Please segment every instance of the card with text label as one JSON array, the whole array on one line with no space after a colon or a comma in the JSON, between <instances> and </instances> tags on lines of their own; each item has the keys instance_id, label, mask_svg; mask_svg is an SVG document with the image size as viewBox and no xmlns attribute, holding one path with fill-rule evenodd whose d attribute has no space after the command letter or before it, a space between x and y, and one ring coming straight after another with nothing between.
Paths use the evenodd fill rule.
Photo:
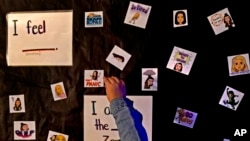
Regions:
<instances>
[{"instance_id":1,"label":"card with text label","mask_svg":"<svg viewBox=\"0 0 250 141\"><path fill-rule=\"evenodd\" d=\"M104 70L84 70L84 87L104 87L103 77L104 75Z\"/></svg>"},{"instance_id":2,"label":"card with text label","mask_svg":"<svg viewBox=\"0 0 250 141\"><path fill-rule=\"evenodd\" d=\"M10 113L24 113L25 111L25 104L24 95L22 94L18 95L10 95L9 98L9 105Z\"/></svg>"},{"instance_id":3,"label":"card with text label","mask_svg":"<svg viewBox=\"0 0 250 141\"><path fill-rule=\"evenodd\" d=\"M219 102L219 104L223 106L233 110L236 111L240 103L241 102L244 95L245 94L235 89L228 86L227 85L222 96Z\"/></svg>"},{"instance_id":4,"label":"card with text label","mask_svg":"<svg viewBox=\"0 0 250 141\"><path fill-rule=\"evenodd\" d=\"M50 130L48 134L47 141L68 141L69 136L65 134L59 132L53 131Z\"/></svg>"},{"instance_id":5,"label":"card with text label","mask_svg":"<svg viewBox=\"0 0 250 141\"><path fill-rule=\"evenodd\" d=\"M235 26L234 22L229 12L228 8L224 8L226 9L223 9L207 17L210 24L215 34L216 35L217 35L223 32L235 27Z\"/></svg>"},{"instance_id":6,"label":"card with text label","mask_svg":"<svg viewBox=\"0 0 250 141\"><path fill-rule=\"evenodd\" d=\"M190 72L193 65L194 61L196 57L196 53L188 50L177 47L174 47L171 55L170 58L166 67L169 69L173 70L180 73L187 75L189 75Z\"/></svg>"},{"instance_id":7,"label":"card with text label","mask_svg":"<svg viewBox=\"0 0 250 141\"><path fill-rule=\"evenodd\" d=\"M249 65L249 54L247 53L245 54L241 54L230 56L227 57L228 63L229 72L229 76L235 76L239 75L250 74Z\"/></svg>"},{"instance_id":8,"label":"card with text label","mask_svg":"<svg viewBox=\"0 0 250 141\"><path fill-rule=\"evenodd\" d=\"M158 87L158 68L142 68L142 82L141 87L142 85L142 91L157 91Z\"/></svg>"},{"instance_id":9,"label":"card with text label","mask_svg":"<svg viewBox=\"0 0 250 141\"><path fill-rule=\"evenodd\" d=\"M7 30L8 34L7 39L8 37L7 56L6 54L7 62L7 66L72 66L73 62L72 55L72 41L73 13L70 9L69 11L43 11L21 12L12 12L7 14L6 19L7 17L8 28Z\"/></svg>"},{"instance_id":10,"label":"card with text label","mask_svg":"<svg viewBox=\"0 0 250 141\"><path fill-rule=\"evenodd\" d=\"M85 26L86 28L95 27L103 27L103 12L101 11L93 11L89 12L85 12Z\"/></svg>"},{"instance_id":11,"label":"card with text label","mask_svg":"<svg viewBox=\"0 0 250 141\"><path fill-rule=\"evenodd\" d=\"M84 95L84 106L83 104L84 110L84 117L83 115L84 121L83 127L84 131L83 135L84 137L84 141L102 141L106 140L109 141L116 140L120 140L120 139L115 121L113 115L111 115L109 107L109 103L107 99L106 95ZM143 118L143 119L142 123L147 133L148 137L148 141L152 141L152 96L127 96L130 100L134 101L134 108L138 109L138 111L142 114Z\"/></svg>"},{"instance_id":12,"label":"card with text label","mask_svg":"<svg viewBox=\"0 0 250 141\"><path fill-rule=\"evenodd\" d=\"M138 27L146 29L146 25L148 21L149 15L151 11L151 6L143 4L130 1L129 5L124 22L126 24L127 24Z\"/></svg>"},{"instance_id":13,"label":"card with text label","mask_svg":"<svg viewBox=\"0 0 250 141\"><path fill-rule=\"evenodd\" d=\"M36 130L35 121L14 121L14 140L35 140L36 138Z\"/></svg>"},{"instance_id":14,"label":"card with text label","mask_svg":"<svg viewBox=\"0 0 250 141\"><path fill-rule=\"evenodd\" d=\"M178 107L175 115L174 122L175 123L186 127L193 128L198 114L194 112Z\"/></svg>"}]
</instances>

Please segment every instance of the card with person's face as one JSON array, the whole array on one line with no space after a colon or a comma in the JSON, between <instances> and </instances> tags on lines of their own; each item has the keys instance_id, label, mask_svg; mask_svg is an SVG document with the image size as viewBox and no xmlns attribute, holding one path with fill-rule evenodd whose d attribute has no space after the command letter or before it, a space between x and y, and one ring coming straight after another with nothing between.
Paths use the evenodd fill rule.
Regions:
<instances>
[{"instance_id":1,"label":"card with person's face","mask_svg":"<svg viewBox=\"0 0 250 141\"><path fill-rule=\"evenodd\" d=\"M65 134L59 132L53 131L50 130L48 134L47 141L68 141L69 136Z\"/></svg>"},{"instance_id":2,"label":"card with person's face","mask_svg":"<svg viewBox=\"0 0 250 141\"><path fill-rule=\"evenodd\" d=\"M98 70L84 70L84 87L104 87L103 77L104 75L104 70L100 70L96 69Z\"/></svg>"},{"instance_id":3,"label":"card with person's face","mask_svg":"<svg viewBox=\"0 0 250 141\"><path fill-rule=\"evenodd\" d=\"M245 94L231 87L227 86L226 87L221 98L219 102L219 104L223 106L233 110L236 111L238 107L241 102L244 95Z\"/></svg>"},{"instance_id":4,"label":"card with person's face","mask_svg":"<svg viewBox=\"0 0 250 141\"><path fill-rule=\"evenodd\" d=\"M108 56L107 55L106 61L118 68L118 69L123 70L126 65L131 57L131 55L121 48L116 45L115 45Z\"/></svg>"},{"instance_id":5,"label":"card with person's face","mask_svg":"<svg viewBox=\"0 0 250 141\"><path fill-rule=\"evenodd\" d=\"M59 82L57 83L51 84L51 89L53 96L54 100L56 101L64 99L68 98L67 97L67 96L64 86L63 82Z\"/></svg>"},{"instance_id":6,"label":"card with person's face","mask_svg":"<svg viewBox=\"0 0 250 141\"><path fill-rule=\"evenodd\" d=\"M176 111L175 118L174 116L174 121L172 121L176 124L178 124L189 128L193 128L198 114L189 110L178 107Z\"/></svg>"},{"instance_id":7,"label":"card with person's face","mask_svg":"<svg viewBox=\"0 0 250 141\"><path fill-rule=\"evenodd\" d=\"M142 82L141 87L142 85L142 91L157 91L158 87L157 84L158 86L158 69L156 68L142 68Z\"/></svg>"},{"instance_id":8,"label":"card with person's face","mask_svg":"<svg viewBox=\"0 0 250 141\"><path fill-rule=\"evenodd\" d=\"M25 104L24 95L22 94L18 95L10 95L9 98L9 107L10 113L24 113L25 111Z\"/></svg>"},{"instance_id":9,"label":"card with person's face","mask_svg":"<svg viewBox=\"0 0 250 141\"><path fill-rule=\"evenodd\" d=\"M178 27L187 26L188 24L188 19L187 10L185 9L181 10L174 10L173 13L173 23L174 27Z\"/></svg>"},{"instance_id":10,"label":"card with person's face","mask_svg":"<svg viewBox=\"0 0 250 141\"><path fill-rule=\"evenodd\" d=\"M228 9L229 8L225 8L207 17L210 24L215 34L216 35L217 35L223 32L235 27L235 24L232 18Z\"/></svg>"},{"instance_id":11,"label":"card with person's face","mask_svg":"<svg viewBox=\"0 0 250 141\"><path fill-rule=\"evenodd\" d=\"M175 46L171 54L170 58L166 67L167 68L175 71L186 75L190 75L189 74L193 65L194 61L196 57L196 53L182 48L178 47Z\"/></svg>"},{"instance_id":12,"label":"card with person's face","mask_svg":"<svg viewBox=\"0 0 250 141\"><path fill-rule=\"evenodd\" d=\"M145 29L146 27L147 22L149 17L149 15L151 11L151 6L143 4L130 1L129 5L124 22L126 24L127 24L138 27L143 28Z\"/></svg>"},{"instance_id":13,"label":"card with person's face","mask_svg":"<svg viewBox=\"0 0 250 141\"><path fill-rule=\"evenodd\" d=\"M228 62L229 76L233 76L240 75L248 74L250 73L249 66L249 54L247 53L245 54L241 54L230 56L227 57Z\"/></svg>"},{"instance_id":14,"label":"card with person's face","mask_svg":"<svg viewBox=\"0 0 250 141\"><path fill-rule=\"evenodd\" d=\"M36 138L36 130L35 121L14 121L14 140L35 140Z\"/></svg>"}]
</instances>

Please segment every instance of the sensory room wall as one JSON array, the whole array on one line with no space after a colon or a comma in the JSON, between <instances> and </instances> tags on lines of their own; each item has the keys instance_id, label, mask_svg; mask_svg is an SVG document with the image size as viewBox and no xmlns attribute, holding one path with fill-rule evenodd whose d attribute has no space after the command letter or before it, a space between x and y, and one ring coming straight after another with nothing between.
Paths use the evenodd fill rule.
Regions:
<instances>
[{"instance_id":1,"label":"sensory room wall","mask_svg":"<svg viewBox=\"0 0 250 141\"><path fill-rule=\"evenodd\" d=\"M248 34L250 30L247 20L248 14L246 1L224 0L187 1L181 0L162 1L158 0L9 0L0 0L0 122L0 141L25 140L49 141L54 137L62 135L66 140L71 141L119 140L117 134L110 131L98 131L96 124L103 125L105 120L115 126L109 111L102 76L117 76L125 81L127 89L127 95L132 98L142 112L144 122L150 141L170 140L175 141L188 140L237 141L249 141L249 101L250 89L249 85L250 75L249 52L250 54ZM89 106L97 106L92 109L92 114L102 110L106 114L97 118L88 116ZM64 93L61 97L56 95L54 90L59 83ZM98 80L92 82L89 78L94 70L98 71ZM151 78L153 84L144 88L147 78ZM21 130L26 125L30 131L24 136ZM22 103L21 108L14 105L19 99ZM179 18L184 20L183 24L174 23ZM176 12L184 12L183 18ZM232 20L227 27L226 19ZM100 102L104 107L97 107Z\"/></svg>"}]
</instances>

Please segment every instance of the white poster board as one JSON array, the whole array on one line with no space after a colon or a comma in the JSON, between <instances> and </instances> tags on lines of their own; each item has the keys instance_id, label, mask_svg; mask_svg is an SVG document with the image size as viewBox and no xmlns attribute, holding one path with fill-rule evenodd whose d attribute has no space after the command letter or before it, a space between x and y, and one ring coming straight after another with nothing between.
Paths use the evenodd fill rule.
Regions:
<instances>
[{"instance_id":1,"label":"white poster board","mask_svg":"<svg viewBox=\"0 0 250 141\"><path fill-rule=\"evenodd\" d=\"M71 9L67 11L42 11L20 12L11 12L6 15L8 25L7 48L7 62L8 66L72 66L72 21L73 13Z\"/></svg>"},{"instance_id":2,"label":"white poster board","mask_svg":"<svg viewBox=\"0 0 250 141\"><path fill-rule=\"evenodd\" d=\"M107 99L106 95L84 95L84 123L83 127L84 133L83 132L84 140L85 141L103 141L120 140L118 133L117 127L114 120L113 115L110 114L109 103ZM143 123L142 123L147 133L148 137L148 141L152 141L152 96L127 96L130 100L134 101L134 106L143 116Z\"/></svg>"}]
</instances>

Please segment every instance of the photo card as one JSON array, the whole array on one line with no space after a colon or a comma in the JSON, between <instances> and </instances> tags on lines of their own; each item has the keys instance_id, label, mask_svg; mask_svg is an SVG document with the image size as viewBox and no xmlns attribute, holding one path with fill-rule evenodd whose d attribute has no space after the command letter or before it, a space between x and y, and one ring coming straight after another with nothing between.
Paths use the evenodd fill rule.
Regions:
<instances>
[{"instance_id":1,"label":"photo card","mask_svg":"<svg viewBox=\"0 0 250 141\"><path fill-rule=\"evenodd\" d=\"M25 111L25 102L24 95L22 94L18 94L20 95L10 95L9 98L9 107L10 113L24 113Z\"/></svg>"},{"instance_id":2,"label":"photo card","mask_svg":"<svg viewBox=\"0 0 250 141\"><path fill-rule=\"evenodd\" d=\"M178 107L175 115L173 123L174 122L176 124L178 124L189 128L193 128L198 114L189 110L188 110Z\"/></svg>"},{"instance_id":3,"label":"photo card","mask_svg":"<svg viewBox=\"0 0 250 141\"><path fill-rule=\"evenodd\" d=\"M242 54L230 56L227 57L228 62L229 76L234 76L248 74L250 73L249 66L249 55L247 52L246 54Z\"/></svg>"},{"instance_id":4,"label":"photo card","mask_svg":"<svg viewBox=\"0 0 250 141\"><path fill-rule=\"evenodd\" d=\"M36 130L35 121L14 121L14 140L36 140Z\"/></svg>"},{"instance_id":5,"label":"photo card","mask_svg":"<svg viewBox=\"0 0 250 141\"><path fill-rule=\"evenodd\" d=\"M175 46L171 54L170 58L166 67L167 68L175 71L186 75L189 75L190 72L196 57L197 53L191 51L178 47Z\"/></svg>"},{"instance_id":6,"label":"photo card","mask_svg":"<svg viewBox=\"0 0 250 141\"><path fill-rule=\"evenodd\" d=\"M107 55L106 61L113 65L122 71L128 62L131 57L131 55L121 48L116 45L115 45L108 56Z\"/></svg>"},{"instance_id":7,"label":"photo card","mask_svg":"<svg viewBox=\"0 0 250 141\"><path fill-rule=\"evenodd\" d=\"M227 86L226 87L221 98L219 102L219 104L232 110L236 111L240 103L241 102L244 95L245 94L231 87Z\"/></svg>"},{"instance_id":8,"label":"photo card","mask_svg":"<svg viewBox=\"0 0 250 141\"><path fill-rule=\"evenodd\" d=\"M145 29L146 27L151 10L151 6L135 2L131 1L130 1L129 5L124 22L126 24L138 27Z\"/></svg>"},{"instance_id":9,"label":"photo card","mask_svg":"<svg viewBox=\"0 0 250 141\"><path fill-rule=\"evenodd\" d=\"M56 101L60 100L68 98L67 97L63 82L59 82L57 83L51 84L51 88L54 100Z\"/></svg>"},{"instance_id":10,"label":"photo card","mask_svg":"<svg viewBox=\"0 0 250 141\"><path fill-rule=\"evenodd\" d=\"M235 24L231 16L228 8L225 8L207 17L210 24L215 34L216 35L217 35L223 32L233 28L235 27Z\"/></svg>"},{"instance_id":11,"label":"photo card","mask_svg":"<svg viewBox=\"0 0 250 141\"><path fill-rule=\"evenodd\" d=\"M187 9L184 9L180 10L174 10L173 13L173 23L174 27L180 27L187 26L188 24L188 18Z\"/></svg>"},{"instance_id":12,"label":"photo card","mask_svg":"<svg viewBox=\"0 0 250 141\"><path fill-rule=\"evenodd\" d=\"M84 70L84 87L104 87L103 76L104 78L104 70L100 70L96 69L98 70Z\"/></svg>"},{"instance_id":13,"label":"photo card","mask_svg":"<svg viewBox=\"0 0 250 141\"><path fill-rule=\"evenodd\" d=\"M103 27L103 11L91 11L89 12L85 12L85 28L90 28L99 27Z\"/></svg>"},{"instance_id":14,"label":"photo card","mask_svg":"<svg viewBox=\"0 0 250 141\"><path fill-rule=\"evenodd\" d=\"M50 130L49 131L47 141L68 141L69 136L65 134L58 132Z\"/></svg>"},{"instance_id":15,"label":"photo card","mask_svg":"<svg viewBox=\"0 0 250 141\"><path fill-rule=\"evenodd\" d=\"M158 68L142 68L142 81L141 85L142 87L142 91L157 91L158 87Z\"/></svg>"}]
</instances>

